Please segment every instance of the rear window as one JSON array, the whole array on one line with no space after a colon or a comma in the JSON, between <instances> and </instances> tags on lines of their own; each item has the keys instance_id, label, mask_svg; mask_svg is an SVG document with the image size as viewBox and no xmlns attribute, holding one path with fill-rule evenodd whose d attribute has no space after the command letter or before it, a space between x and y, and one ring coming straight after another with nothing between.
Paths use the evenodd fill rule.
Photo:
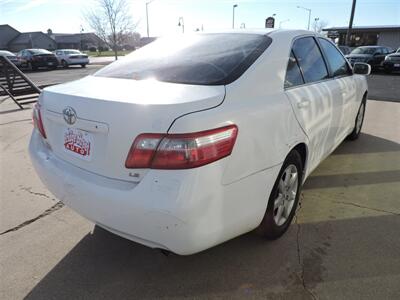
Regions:
<instances>
[{"instance_id":1,"label":"rear window","mask_svg":"<svg viewBox=\"0 0 400 300\"><path fill-rule=\"evenodd\" d=\"M28 50L28 52L35 55L38 54L53 54L49 51L44 49L30 49L32 50Z\"/></svg>"},{"instance_id":2,"label":"rear window","mask_svg":"<svg viewBox=\"0 0 400 300\"><path fill-rule=\"evenodd\" d=\"M224 85L233 82L243 74L265 50L270 44L272 40L268 36L256 34L239 34L226 33L222 34L195 34L161 38L137 51L97 72L96 76L131 79L135 80L154 79L166 82L201 85Z\"/></svg>"}]
</instances>

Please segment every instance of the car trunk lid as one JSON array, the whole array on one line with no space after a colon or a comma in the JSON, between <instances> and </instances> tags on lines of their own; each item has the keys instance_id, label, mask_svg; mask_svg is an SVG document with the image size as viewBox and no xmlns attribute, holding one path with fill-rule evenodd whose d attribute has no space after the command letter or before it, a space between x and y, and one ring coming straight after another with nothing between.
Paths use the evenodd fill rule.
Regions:
<instances>
[{"instance_id":1,"label":"car trunk lid","mask_svg":"<svg viewBox=\"0 0 400 300\"><path fill-rule=\"evenodd\" d=\"M222 103L225 95L225 86L207 86L176 84L159 82L154 80L146 80L140 81L89 76L74 82L46 88L41 95L41 102L44 126L46 131L47 141L56 156L81 168L100 175L121 180L138 181L144 176L147 170L130 170L125 168L125 160L135 137L142 133L166 133L174 120L182 115L192 112L212 108Z\"/></svg>"}]
</instances>

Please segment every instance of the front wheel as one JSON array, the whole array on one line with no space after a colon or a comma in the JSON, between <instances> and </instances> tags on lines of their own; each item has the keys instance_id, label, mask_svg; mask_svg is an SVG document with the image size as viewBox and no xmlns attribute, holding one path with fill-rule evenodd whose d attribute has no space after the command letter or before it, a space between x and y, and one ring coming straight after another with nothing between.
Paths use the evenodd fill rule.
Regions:
<instances>
[{"instance_id":1,"label":"front wheel","mask_svg":"<svg viewBox=\"0 0 400 300\"><path fill-rule=\"evenodd\" d=\"M294 149L287 157L281 169L270 195L266 212L262 221L257 231L269 239L276 239L283 235L288 229L295 214L299 199L302 182L303 169L301 155Z\"/></svg>"},{"instance_id":2,"label":"front wheel","mask_svg":"<svg viewBox=\"0 0 400 300\"><path fill-rule=\"evenodd\" d=\"M360 135L364 119L366 104L366 99L363 99L359 108L355 121L355 125L353 130L348 137L349 140L354 140L358 139L359 135Z\"/></svg>"},{"instance_id":3,"label":"front wheel","mask_svg":"<svg viewBox=\"0 0 400 300\"><path fill-rule=\"evenodd\" d=\"M81 64L82 69L83 68L86 68L86 64Z\"/></svg>"}]
</instances>

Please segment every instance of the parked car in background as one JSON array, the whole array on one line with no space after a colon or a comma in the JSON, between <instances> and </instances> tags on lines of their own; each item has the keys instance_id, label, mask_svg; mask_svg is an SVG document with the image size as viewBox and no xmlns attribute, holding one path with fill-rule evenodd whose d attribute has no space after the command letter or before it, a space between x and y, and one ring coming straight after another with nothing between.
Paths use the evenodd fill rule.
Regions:
<instances>
[{"instance_id":1,"label":"parked car in background","mask_svg":"<svg viewBox=\"0 0 400 300\"><path fill-rule=\"evenodd\" d=\"M80 65L85 68L88 63L89 65L89 60L88 55L87 55L83 53L78 50L72 49L60 49L55 51L56 56L60 63L64 68L66 68L71 65Z\"/></svg>"},{"instance_id":2,"label":"parked car in background","mask_svg":"<svg viewBox=\"0 0 400 300\"><path fill-rule=\"evenodd\" d=\"M390 48L382 46L362 46L356 48L348 55L345 56L353 66L357 62L369 63L373 69L377 69L382 67L382 63L387 55L394 51Z\"/></svg>"},{"instance_id":3,"label":"parked car in background","mask_svg":"<svg viewBox=\"0 0 400 300\"><path fill-rule=\"evenodd\" d=\"M18 67L21 65L21 61L19 59L14 53L4 50L0 50L0 56L4 56L8 58L12 63Z\"/></svg>"},{"instance_id":4,"label":"parked car in background","mask_svg":"<svg viewBox=\"0 0 400 300\"><path fill-rule=\"evenodd\" d=\"M283 235L290 225L296 212L302 185L311 172L345 139L356 140L362 128L367 96L367 82L365 77L372 69L365 63L355 63L353 70L338 48L329 40L313 32L301 30L243 30L235 33L190 34L162 38L105 67L93 75L65 84L45 88L33 113L34 127L29 148L34 168L48 189L68 206L107 230L142 244L185 255L198 252L255 229L266 238L275 239Z\"/></svg>"},{"instance_id":5,"label":"parked car in background","mask_svg":"<svg viewBox=\"0 0 400 300\"><path fill-rule=\"evenodd\" d=\"M350 47L346 46L338 46L338 47L344 55L346 55L350 54L352 50L351 49Z\"/></svg>"},{"instance_id":6,"label":"parked car in background","mask_svg":"<svg viewBox=\"0 0 400 300\"><path fill-rule=\"evenodd\" d=\"M396 52L388 55L385 58L385 59L383 63L384 70L388 73L390 73L394 71L400 71L400 48L398 48Z\"/></svg>"},{"instance_id":7,"label":"parked car in background","mask_svg":"<svg viewBox=\"0 0 400 300\"><path fill-rule=\"evenodd\" d=\"M55 55L51 52L47 50L43 49L25 49L20 51L17 55L21 61L21 66L26 67L32 70L36 70L39 68L43 68L56 69L59 63Z\"/></svg>"}]
</instances>

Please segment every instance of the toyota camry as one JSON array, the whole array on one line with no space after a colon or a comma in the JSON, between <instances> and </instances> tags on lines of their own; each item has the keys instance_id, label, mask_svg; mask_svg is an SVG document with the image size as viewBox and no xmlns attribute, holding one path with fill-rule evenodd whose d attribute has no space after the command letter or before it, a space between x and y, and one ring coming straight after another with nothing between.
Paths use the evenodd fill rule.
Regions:
<instances>
[{"instance_id":1,"label":"toyota camry","mask_svg":"<svg viewBox=\"0 0 400 300\"><path fill-rule=\"evenodd\" d=\"M42 181L59 200L99 226L118 235L148 246L184 255L198 252L255 229L266 238L274 240L286 232L295 214L302 185L311 172L346 138L354 141L360 134L366 105L367 93L366 75L370 73L370 65L357 62L352 68L339 49L329 40L313 32L298 30L237 31L181 35L162 38L80 80L45 88L33 112L34 128L30 143L30 153L34 167Z\"/></svg>"}]
</instances>

